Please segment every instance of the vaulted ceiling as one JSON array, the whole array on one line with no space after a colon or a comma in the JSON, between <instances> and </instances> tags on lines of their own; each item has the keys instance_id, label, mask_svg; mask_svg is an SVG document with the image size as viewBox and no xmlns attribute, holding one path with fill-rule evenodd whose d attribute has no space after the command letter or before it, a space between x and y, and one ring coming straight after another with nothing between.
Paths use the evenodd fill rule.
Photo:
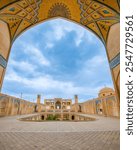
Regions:
<instances>
[{"instance_id":1,"label":"vaulted ceiling","mask_svg":"<svg viewBox=\"0 0 137 150\"><path fill-rule=\"evenodd\" d=\"M82 25L91 30L105 43L106 43L109 30L112 25L118 23L120 15L119 0L9 0L0 0L0 20L2 20L8 24L10 35L11 42L13 42L22 32L31 27L34 25L52 18L62 17Z\"/></svg>"}]
</instances>

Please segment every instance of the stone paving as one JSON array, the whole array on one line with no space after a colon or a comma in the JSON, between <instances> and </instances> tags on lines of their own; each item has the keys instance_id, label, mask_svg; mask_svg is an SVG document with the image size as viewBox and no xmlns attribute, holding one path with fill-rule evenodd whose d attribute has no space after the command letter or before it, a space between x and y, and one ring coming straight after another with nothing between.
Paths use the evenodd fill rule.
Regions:
<instances>
[{"instance_id":1,"label":"stone paving","mask_svg":"<svg viewBox=\"0 0 137 150\"><path fill-rule=\"evenodd\" d=\"M8 117L4 117L0 118L0 150L119 150L120 148L120 144L119 119L111 118L97 116L93 115L98 119L96 121L82 122L25 122L17 120L20 116Z\"/></svg>"}]
</instances>

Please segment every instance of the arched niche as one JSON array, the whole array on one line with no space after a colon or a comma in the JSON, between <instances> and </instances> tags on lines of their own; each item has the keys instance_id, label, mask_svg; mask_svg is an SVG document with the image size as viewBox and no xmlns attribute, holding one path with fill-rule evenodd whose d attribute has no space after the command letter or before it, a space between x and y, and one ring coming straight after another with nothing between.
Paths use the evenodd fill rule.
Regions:
<instances>
[{"instance_id":1,"label":"arched niche","mask_svg":"<svg viewBox=\"0 0 137 150\"><path fill-rule=\"evenodd\" d=\"M61 102L60 101L56 101L55 106L56 109L61 109Z\"/></svg>"}]
</instances>

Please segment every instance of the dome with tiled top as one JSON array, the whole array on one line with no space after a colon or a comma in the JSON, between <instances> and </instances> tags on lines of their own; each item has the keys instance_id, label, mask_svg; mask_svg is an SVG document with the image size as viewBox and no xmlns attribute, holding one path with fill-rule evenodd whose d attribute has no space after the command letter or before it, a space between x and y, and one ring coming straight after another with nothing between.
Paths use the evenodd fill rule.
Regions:
<instances>
[{"instance_id":1,"label":"dome with tiled top","mask_svg":"<svg viewBox=\"0 0 137 150\"><path fill-rule=\"evenodd\" d=\"M99 92L98 96L101 97L112 95L114 94L114 89L107 87L103 88L99 91Z\"/></svg>"}]
</instances>

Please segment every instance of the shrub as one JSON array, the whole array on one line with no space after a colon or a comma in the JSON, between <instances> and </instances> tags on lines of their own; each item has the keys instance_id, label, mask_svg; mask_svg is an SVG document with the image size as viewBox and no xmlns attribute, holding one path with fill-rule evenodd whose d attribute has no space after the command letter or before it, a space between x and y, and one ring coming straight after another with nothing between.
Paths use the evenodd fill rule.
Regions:
<instances>
[{"instance_id":1,"label":"shrub","mask_svg":"<svg viewBox=\"0 0 137 150\"><path fill-rule=\"evenodd\" d=\"M48 115L47 119L45 120L57 120L57 116L55 115Z\"/></svg>"}]
</instances>

